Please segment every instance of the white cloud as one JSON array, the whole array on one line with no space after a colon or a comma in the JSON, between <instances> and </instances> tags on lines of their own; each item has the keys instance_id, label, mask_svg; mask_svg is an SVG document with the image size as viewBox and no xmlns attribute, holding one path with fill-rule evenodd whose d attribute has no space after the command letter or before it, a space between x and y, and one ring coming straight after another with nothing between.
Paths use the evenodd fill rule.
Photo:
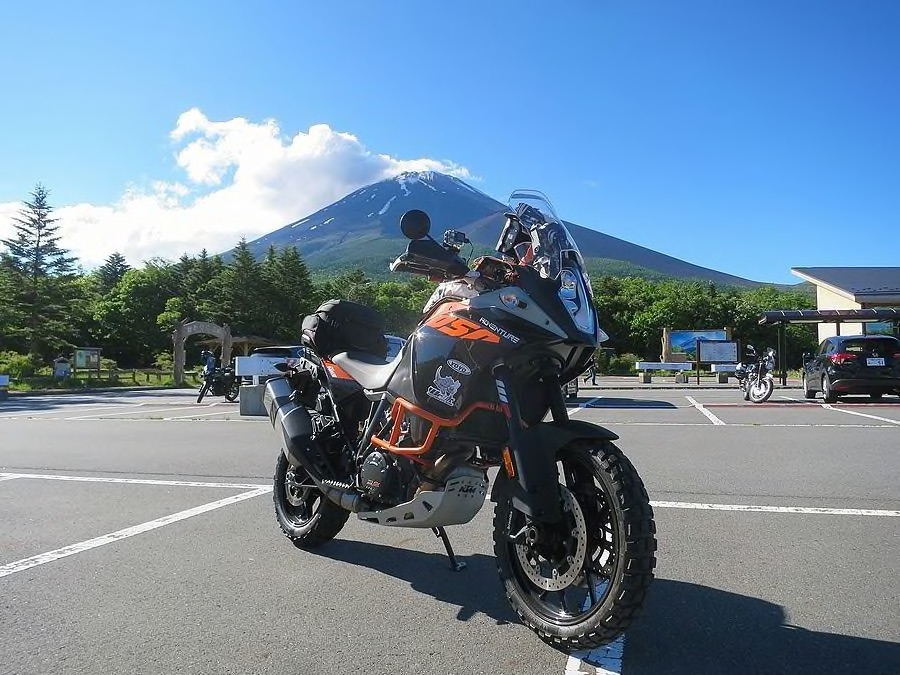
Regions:
<instances>
[{"instance_id":1,"label":"white cloud","mask_svg":"<svg viewBox=\"0 0 900 675\"><path fill-rule=\"evenodd\" d=\"M453 163L425 158L406 160L371 152L352 134L334 131L326 124L318 124L287 138L273 119L256 124L240 117L220 122L210 120L196 107L180 115L170 136L175 148L175 163L186 174L183 183L154 182L149 188L130 188L112 205L83 204L56 206L62 245L74 253L86 269L100 265L113 251L120 251L133 266L155 256L174 260L184 253L194 255L204 248L213 253L231 248L242 236L251 240L312 213L360 187L409 170L434 170L470 179L468 170ZM0 238L12 236L12 217L21 209L21 203L0 204Z\"/></svg>"}]
</instances>

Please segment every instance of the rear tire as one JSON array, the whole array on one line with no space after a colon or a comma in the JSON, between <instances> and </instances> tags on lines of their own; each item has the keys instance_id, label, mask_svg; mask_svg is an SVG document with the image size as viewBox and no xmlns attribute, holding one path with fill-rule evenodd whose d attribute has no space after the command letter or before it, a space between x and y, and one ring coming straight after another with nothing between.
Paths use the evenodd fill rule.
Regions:
<instances>
[{"instance_id":1,"label":"rear tire","mask_svg":"<svg viewBox=\"0 0 900 675\"><path fill-rule=\"evenodd\" d=\"M591 649L615 640L638 614L653 578L656 544L653 513L646 490L635 468L614 444L603 441L578 441L560 449L557 456L567 484L559 486L564 515L562 523L554 526L532 521L514 508L508 495L502 495L495 506L493 539L499 574L509 601L523 623L550 645L568 651ZM507 531L516 533L516 539L509 538Z\"/></svg>"},{"instance_id":2,"label":"rear tire","mask_svg":"<svg viewBox=\"0 0 900 675\"><path fill-rule=\"evenodd\" d=\"M837 396L832 390L830 381L827 375L823 375L822 382L822 387L823 399L825 403L833 403L837 401Z\"/></svg>"},{"instance_id":3,"label":"rear tire","mask_svg":"<svg viewBox=\"0 0 900 675\"><path fill-rule=\"evenodd\" d=\"M302 467L291 467L283 452L280 452L275 466L273 497L276 519L283 533L297 548L304 549L314 548L334 538L340 531L350 516L350 512L343 509L323 496Z\"/></svg>"},{"instance_id":4,"label":"rear tire","mask_svg":"<svg viewBox=\"0 0 900 675\"><path fill-rule=\"evenodd\" d=\"M225 400L229 402L233 402L237 400L239 396L240 392L240 380L235 379L225 396Z\"/></svg>"}]
</instances>

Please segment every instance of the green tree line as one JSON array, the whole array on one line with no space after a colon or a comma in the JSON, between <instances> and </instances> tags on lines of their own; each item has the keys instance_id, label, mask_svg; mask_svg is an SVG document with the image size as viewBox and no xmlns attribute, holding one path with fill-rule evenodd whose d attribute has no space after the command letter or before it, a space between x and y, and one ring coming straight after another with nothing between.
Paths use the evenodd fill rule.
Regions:
<instances>
[{"instance_id":1,"label":"green tree line","mask_svg":"<svg viewBox=\"0 0 900 675\"><path fill-rule=\"evenodd\" d=\"M43 365L60 353L70 354L74 347L101 347L103 356L115 360L120 367L147 367L172 350L171 333L180 320L198 320L229 325L233 336L257 336L287 344L297 343L301 319L328 298L348 299L374 307L385 315L389 331L405 337L413 330L435 285L420 276L377 283L359 270L315 281L297 248L270 249L261 261L255 259L242 239L228 261L205 250L194 256L184 255L177 261L154 259L132 268L119 252L111 254L100 268L85 273L60 242L61 237L46 188L38 184L14 220L15 236L0 242L0 351L27 355L35 365ZM775 343L774 329L757 326L759 312L770 309L796 309L813 307L811 296L765 287L751 291L719 288L710 284L674 281L656 282L639 278L606 276L592 279L601 323L611 338L605 346L653 360L659 357L662 328L705 329L732 326L736 338L759 346ZM789 327L789 363L798 362L800 353L815 346L815 333L806 327ZM189 354L200 349L189 345Z\"/></svg>"}]
</instances>

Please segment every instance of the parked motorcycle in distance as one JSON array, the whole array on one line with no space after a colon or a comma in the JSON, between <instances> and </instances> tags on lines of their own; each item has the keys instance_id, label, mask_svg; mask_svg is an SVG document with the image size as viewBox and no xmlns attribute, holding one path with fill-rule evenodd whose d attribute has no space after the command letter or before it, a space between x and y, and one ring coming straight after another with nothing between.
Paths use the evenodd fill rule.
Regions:
<instances>
[{"instance_id":1,"label":"parked motorcycle in distance","mask_svg":"<svg viewBox=\"0 0 900 675\"><path fill-rule=\"evenodd\" d=\"M763 355L756 354L755 346L748 344L746 349L749 360L746 364L742 362L738 364L735 373L740 389L743 393L743 399L756 403L762 403L768 400L774 391L774 381L773 372L775 368L775 357L776 351L770 346Z\"/></svg>"},{"instance_id":2,"label":"parked motorcycle in distance","mask_svg":"<svg viewBox=\"0 0 900 675\"><path fill-rule=\"evenodd\" d=\"M216 368L205 376L200 388L197 399L199 404L206 395L220 396L224 396L227 401L232 402L236 401L239 395L241 380L235 377L233 369L229 367L227 368Z\"/></svg>"},{"instance_id":3,"label":"parked motorcycle in distance","mask_svg":"<svg viewBox=\"0 0 900 675\"><path fill-rule=\"evenodd\" d=\"M303 320L302 339L310 353L266 384L264 404L282 447L275 467L273 496L278 526L298 549L311 549L335 538L353 512L365 522L383 526L431 529L442 541L453 568L461 570L444 527L471 522L489 495L494 503L493 547L506 596L524 624L549 643L564 650L589 649L615 640L638 614L654 575L656 543L653 510L638 471L615 444L616 433L583 420L569 420L561 385L583 372L606 335L599 326L583 258L566 227L543 195L533 191L514 192L495 256L480 256L470 265L459 254L468 240L462 232L447 231L442 244L429 236L430 218L420 210L408 211L401 220L401 230L411 242L390 269L415 273L440 282L426 305L422 321L394 360L386 360L385 317L367 306L334 299ZM345 588L347 603L362 613L373 601L369 589ZM491 486L487 470L497 470ZM303 596L302 587L287 592Z\"/></svg>"}]
</instances>

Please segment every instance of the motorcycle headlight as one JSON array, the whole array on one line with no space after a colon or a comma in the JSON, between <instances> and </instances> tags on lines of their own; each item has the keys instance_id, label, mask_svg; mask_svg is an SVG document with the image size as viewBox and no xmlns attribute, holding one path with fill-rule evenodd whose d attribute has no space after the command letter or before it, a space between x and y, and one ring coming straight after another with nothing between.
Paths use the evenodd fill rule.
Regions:
<instances>
[{"instance_id":1,"label":"motorcycle headlight","mask_svg":"<svg viewBox=\"0 0 900 675\"><path fill-rule=\"evenodd\" d=\"M597 331L593 308L582 278L571 269L565 268L560 272L560 287L558 294L562 302L571 315L576 326L584 333L594 335ZM606 338L605 334L600 331L602 335L599 337Z\"/></svg>"}]
</instances>

